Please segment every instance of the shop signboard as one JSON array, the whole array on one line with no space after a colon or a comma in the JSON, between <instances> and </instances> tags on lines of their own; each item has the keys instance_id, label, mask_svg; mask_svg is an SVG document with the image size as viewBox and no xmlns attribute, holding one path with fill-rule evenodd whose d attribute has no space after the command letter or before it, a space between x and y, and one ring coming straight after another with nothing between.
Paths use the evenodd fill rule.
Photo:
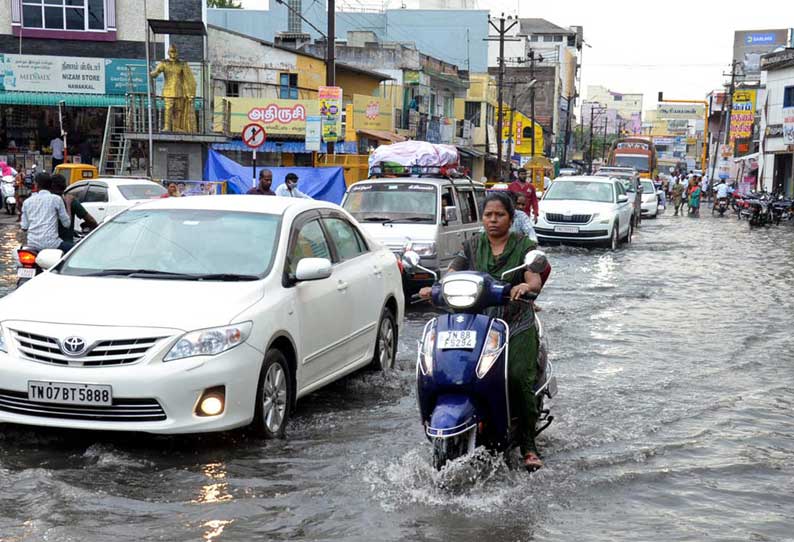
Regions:
<instances>
[{"instance_id":1,"label":"shop signboard","mask_svg":"<svg viewBox=\"0 0 794 542\"><path fill-rule=\"evenodd\" d=\"M0 90L11 91L105 94L105 72L104 59L79 57L70 57L30 55L0 54Z\"/></svg>"},{"instance_id":2,"label":"shop signboard","mask_svg":"<svg viewBox=\"0 0 794 542\"><path fill-rule=\"evenodd\" d=\"M306 126L305 145L307 150L314 151L320 151L321 146L322 124L322 117L318 115L316 116L309 116L306 120Z\"/></svg>"},{"instance_id":3,"label":"shop signboard","mask_svg":"<svg viewBox=\"0 0 794 542\"><path fill-rule=\"evenodd\" d=\"M354 94L353 99L353 127L357 130L362 129L392 131L393 117L390 102L383 98Z\"/></svg>"},{"instance_id":4,"label":"shop signboard","mask_svg":"<svg viewBox=\"0 0 794 542\"><path fill-rule=\"evenodd\" d=\"M322 139L327 142L335 142L339 140L339 135L341 132L341 113L343 98L343 92L341 87L329 86L322 86L318 88L319 113L322 118Z\"/></svg>"},{"instance_id":5,"label":"shop signboard","mask_svg":"<svg viewBox=\"0 0 794 542\"><path fill-rule=\"evenodd\" d=\"M147 78L145 61L132 59L105 59L105 94L123 95L128 92L139 93L146 93Z\"/></svg>"},{"instance_id":6,"label":"shop signboard","mask_svg":"<svg viewBox=\"0 0 794 542\"><path fill-rule=\"evenodd\" d=\"M755 112L756 90L745 90L743 89L734 91L733 96L732 110L731 111L730 140L751 138L753 134L753 127Z\"/></svg>"},{"instance_id":7,"label":"shop signboard","mask_svg":"<svg viewBox=\"0 0 794 542\"><path fill-rule=\"evenodd\" d=\"M784 145L794 145L794 107L785 107L782 109L783 117L783 128L782 133Z\"/></svg>"},{"instance_id":8,"label":"shop signboard","mask_svg":"<svg viewBox=\"0 0 794 542\"><path fill-rule=\"evenodd\" d=\"M314 100L291 100L252 98L225 98L221 100L216 100L215 109L215 131L222 131L223 105L224 101L229 102L231 110L229 130L235 133L240 133L244 126L250 123L255 123L264 126L269 136L296 136L301 138L305 137L307 117L319 115L318 101Z\"/></svg>"}]
</instances>

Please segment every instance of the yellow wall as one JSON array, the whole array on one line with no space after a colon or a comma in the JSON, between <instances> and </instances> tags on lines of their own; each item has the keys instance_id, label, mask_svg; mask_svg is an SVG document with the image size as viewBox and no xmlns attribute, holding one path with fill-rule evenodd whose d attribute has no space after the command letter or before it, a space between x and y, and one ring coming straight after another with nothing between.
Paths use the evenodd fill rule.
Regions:
<instances>
[{"instance_id":1,"label":"yellow wall","mask_svg":"<svg viewBox=\"0 0 794 542\"><path fill-rule=\"evenodd\" d=\"M302 88L312 89L307 97L316 98L316 92L319 86L325 85L325 64L323 61L309 57L297 55L296 65L298 76L298 87Z\"/></svg>"},{"instance_id":2,"label":"yellow wall","mask_svg":"<svg viewBox=\"0 0 794 542\"><path fill-rule=\"evenodd\" d=\"M374 77L352 72L345 72L342 68L337 68L336 79L337 86L342 87L344 102L347 103L352 102L354 93L369 96L376 96L380 85L380 80Z\"/></svg>"}]
</instances>

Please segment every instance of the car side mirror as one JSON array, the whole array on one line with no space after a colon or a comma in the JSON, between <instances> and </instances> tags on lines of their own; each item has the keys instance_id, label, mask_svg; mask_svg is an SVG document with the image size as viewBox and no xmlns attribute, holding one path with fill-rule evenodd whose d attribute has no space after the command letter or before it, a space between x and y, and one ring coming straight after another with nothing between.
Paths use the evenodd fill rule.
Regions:
<instances>
[{"instance_id":1,"label":"car side mirror","mask_svg":"<svg viewBox=\"0 0 794 542\"><path fill-rule=\"evenodd\" d=\"M324 279L330 277L332 272L330 259L322 258L303 258L298 263L295 276L296 281L311 281Z\"/></svg>"},{"instance_id":2,"label":"car side mirror","mask_svg":"<svg viewBox=\"0 0 794 542\"><path fill-rule=\"evenodd\" d=\"M45 249L40 251L36 258L36 264L41 268L47 270L51 269L54 266L62 259L64 252L58 249Z\"/></svg>"},{"instance_id":3,"label":"car side mirror","mask_svg":"<svg viewBox=\"0 0 794 542\"><path fill-rule=\"evenodd\" d=\"M548 261L545 252L538 250L532 250L525 255L524 264L526 269L535 273L540 273L548 266Z\"/></svg>"},{"instance_id":4,"label":"car side mirror","mask_svg":"<svg viewBox=\"0 0 794 542\"><path fill-rule=\"evenodd\" d=\"M627 203L628 201L628 196L626 195L620 194L622 195L618 195L617 202L620 203Z\"/></svg>"},{"instance_id":5,"label":"car side mirror","mask_svg":"<svg viewBox=\"0 0 794 542\"><path fill-rule=\"evenodd\" d=\"M447 223L457 221L457 208L454 206L445 206L443 216L444 214L444 219Z\"/></svg>"}]
</instances>

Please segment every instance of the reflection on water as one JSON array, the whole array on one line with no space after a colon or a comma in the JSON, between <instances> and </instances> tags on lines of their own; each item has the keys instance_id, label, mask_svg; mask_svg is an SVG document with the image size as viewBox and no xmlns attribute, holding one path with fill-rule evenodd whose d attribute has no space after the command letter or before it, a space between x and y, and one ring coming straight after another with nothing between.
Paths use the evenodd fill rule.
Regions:
<instances>
[{"instance_id":1,"label":"reflection on water","mask_svg":"<svg viewBox=\"0 0 794 542\"><path fill-rule=\"evenodd\" d=\"M4 226L0 225L0 297L6 294L16 284L16 266L17 262L16 255L16 251L19 245L16 239L17 227L8 225Z\"/></svg>"},{"instance_id":2,"label":"reflection on water","mask_svg":"<svg viewBox=\"0 0 794 542\"><path fill-rule=\"evenodd\" d=\"M230 520L210 520L201 526L207 529L203 534L203 540L210 541L219 540L224 531L225 528L234 522Z\"/></svg>"},{"instance_id":3,"label":"reflection on water","mask_svg":"<svg viewBox=\"0 0 794 542\"><path fill-rule=\"evenodd\" d=\"M202 486L199 492L199 496L191 502L198 504L205 504L218 503L232 500L232 495L228 493L228 487L226 467L223 463L211 463L203 466L201 470L204 475L213 482Z\"/></svg>"}]
</instances>

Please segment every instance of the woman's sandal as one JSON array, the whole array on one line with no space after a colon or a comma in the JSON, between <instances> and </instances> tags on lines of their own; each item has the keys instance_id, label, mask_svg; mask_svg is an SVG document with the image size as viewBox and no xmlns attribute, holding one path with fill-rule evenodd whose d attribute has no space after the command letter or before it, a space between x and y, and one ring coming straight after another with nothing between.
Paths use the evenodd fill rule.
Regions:
<instances>
[{"instance_id":1,"label":"woman's sandal","mask_svg":"<svg viewBox=\"0 0 794 542\"><path fill-rule=\"evenodd\" d=\"M535 452L529 452L524 455L524 464L525 468L531 472L539 469L543 466L543 462Z\"/></svg>"}]
</instances>

